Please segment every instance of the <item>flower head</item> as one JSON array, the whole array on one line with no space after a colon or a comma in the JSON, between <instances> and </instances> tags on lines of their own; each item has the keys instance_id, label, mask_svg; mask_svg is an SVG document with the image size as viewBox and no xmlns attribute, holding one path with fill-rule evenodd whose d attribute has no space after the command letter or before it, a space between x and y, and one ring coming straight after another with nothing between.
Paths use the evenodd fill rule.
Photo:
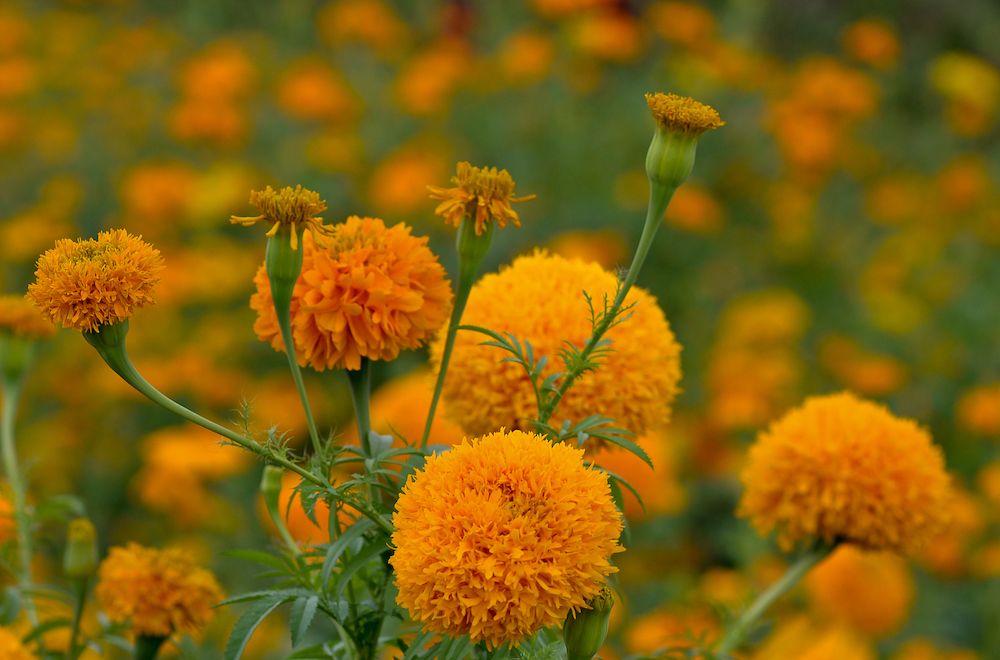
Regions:
<instances>
[{"instance_id":1,"label":"flower head","mask_svg":"<svg viewBox=\"0 0 1000 660\"><path fill-rule=\"evenodd\" d=\"M42 339L50 336L55 332L55 328L28 299L19 295L2 295L0 299L0 335L6 333L27 339Z\"/></svg>"},{"instance_id":2,"label":"flower head","mask_svg":"<svg viewBox=\"0 0 1000 660\"><path fill-rule=\"evenodd\" d=\"M334 227L325 247L316 246L310 238L303 238L303 271L293 289L290 311L293 337L299 363L321 371L330 368L359 369L361 357L390 361L403 349L417 348L445 322L450 311L452 293L445 271L427 245L428 239L413 237L409 227L401 223L387 228L381 219L352 217ZM251 306L258 314L254 329L260 340L269 342L277 350L284 350L267 276L263 265L254 279L258 290L251 298Z\"/></svg>"},{"instance_id":3,"label":"flower head","mask_svg":"<svg viewBox=\"0 0 1000 660\"><path fill-rule=\"evenodd\" d=\"M128 546L112 548L109 555L101 564L96 594L101 606L113 622L130 621L133 630L138 636L167 637L176 632L195 632L208 623L214 615L213 606L223 599L223 593L213 574L195 563L187 553L179 549L154 550L131 542Z\"/></svg>"},{"instance_id":4,"label":"flower head","mask_svg":"<svg viewBox=\"0 0 1000 660\"><path fill-rule=\"evenodd\" d=\"M659 127L670 130L694 136L700 135L706 131L719 128L725 125L718 112L710 106L699 102L691 98L673 94L657 93L646 93L645 99L650 110Z\"/></svg>"},{"instance_id":5,"label":"flower head","mask_svg":"<svg viewBox=\"0 0 1000 660\"><path fill-rule=\"evenodd\" d=\"M27 297L52 321L65 327L94 333L102 326L118 323L129 318L136 309L152 302L154 289L163 268L163 261L159 251L141 239L122 229L99 232L97 239L60 240L39 258L35 275L37 280L29 286Z\"/></svg>"},{"instance_id":6,"label":"flower head","mask_svg":"<svg viewBox=\"0 0 1000 660\"><path fill-rule=\"evenodd\" d=\"M532 345L536 358L547 357L543 378L560 369L559 352L565 339L581 347L593 329L584 290L598 306L605 295L615 296L617 277L596 264L540 253L519 258L498 273L486 275L473 287L462 323L485 327L500 333L509 332ZM635 304L629 318L606 333L613 349L596 370L579 378L560 403L555 415L577 421L597 413L613 418L620 425L638 435L668 418L680 376L680 347L655 299L643 289L632 287L624 304ZM450 415L468 434L482 434L504 427L532 430L537 408L532 384L520 366L503 361L499 349L482 345L483 336L470 332L459 332L442 392ZM443 348L443 334L431 347L432 360L439 362Z\"/></svg>"},{"instance_id":7,"label":"flower head","mask_svg":"<svg viewBox=\"0 0 1000 660\"><path fill-rule=\"evenodd\" d=\"M786 546L816 537L826 542L846 541L871 550L911 551L920 547L946 524L951 491L941 452L932 443L928 433L910 420L898 418L881 406L860 399L849 393L811 398L763 431L750 451L749 462L741 477L746 490L740 505L740 514L748 517L761 534L777 529L779 541Z\"/></svg>"},{"instance_id":8,"label":"flower head","mask_svg":"<svg viewBox=\"0 0 1000 660\"><path fill-rule=\"evenodd\" d=\"M281 226L290 229L291 234L290 241L292 249L297 249L299 232L308 229L315 238L320 237L317 242L322 241L321 237L331 233L331 228L322 223L322 218L316 216L327 209L325 201L315 192L298 185L293 189L289 185L276 192L271 186L251 192L249 202L261 213L256 216L231 216L230 223L251 226L259 222L267 222L274 223L266 234L269 238L275 236Z\"/></svg>"},{"instance_id":9,"label":"flower head","mask_svg":"<svg viewBox=\"0 0 1000 660\"><path fill-rule=\"evenodd\" d=\"M5 627L0 627L0 656L6 660L36 660L37 656L27 648L16 633L12 629Z\"/></svg>"},{"instance_id":10,"label":"flower head","mask_svg":"<svg viewBox=\"0 0 1000 660\"><path fill-rule=\"evenodd\" d=\"M519 228L520 222L518 214L512 207L512 203L534 200L535 195L514 197L515 182L507 170L493 167L476 167L463 160L456 165L456 174L451 180L455 185L450 188L428 186L432 199L442 200L435 210L435 214L439 215L448 223L458 227L465 217L475 221L475 233L480 236L486 229L488 223L494 222L503 229L508 221Z\"/></svg>"},{"instance_id":11,"label":"flower head","mask_svg":"<svg viewBox=\"0 0 1000 660\"><path fill-rule=\"evenodd\" d=\"M516 643L543 627L561 624L568 611L579 609L604 586L604 577L616 570L608 558L622 549L617 542L623 525L612 501L606 475L584 465L582 451L564 444L552 445L541 436L517 431L502 431L464 442L447 452L429 458L424 468L409 478L395 507L393 543L396 549L390 562L395 571L399 603L429 630L455 635L468 634L474 642L483 641L492 648L507 642Z\"/></svg>"}]
</instances>

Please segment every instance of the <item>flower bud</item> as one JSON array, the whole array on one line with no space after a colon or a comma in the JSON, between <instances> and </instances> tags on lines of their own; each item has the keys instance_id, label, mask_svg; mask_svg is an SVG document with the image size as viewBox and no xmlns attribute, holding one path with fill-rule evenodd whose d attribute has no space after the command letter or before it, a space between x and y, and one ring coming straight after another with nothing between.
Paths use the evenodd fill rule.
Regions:
<instances>
[{"instance_id":1,"label":"flower bud","mask_svg":"<svg viewBox=\"0 0 1000 660\"><path fill-rule=\"evenodd\" d=\"M610 615L614 602L613 592L605 585L598 594L587 601L587 607L577 612L570 612L566 617L563 628L563 634L568 660L591 660L603 644L608 632L608 626Z\"/></svg>"},{"instance_id":2,"label":"flower bud","mask_svg":"<svg viewBox=\"0 0 1000 660\"><path fill-rule=\"evenodd\" d=\"M456 246L459 257L460 277L470 277L469 286L490 246L494 232L495 223L487 223L481 232L476 232L476 222L471 218L466 218L461 221L456 238Z\"/></svg>"},{"instance_id":3,"label":"flower bud","mask_svg":"<svg viewBox=\"0 0 1000 660\"><path fill-rule=\"evenodd\" d=\"M63 569L66 576L73 579L81 579L91 576L95 571L98 563L96 530L91 522L86 518L76 518L69 523L67 538L67 543L63 559Z\"/></svg>"},{"instance_id":4,"label":"flower bud","mask_svg":"<svg viewBox=\"0 0 1000 660\"><path fill-rule=\"evenodd\" d=\"M657 126L646 159L647 176L653 184L674 188L680 186L690 174L693 168L698 137L705 131L721 127L724 123L715 109L689 98L674 94L646 94L646 100Z\"/></svg>"},{"instance_id":5,"label":"flower bud","mask_svg":"<svg viewBox=\"0 0 1000 660\"><path fill-rule=\"evenodd\" d=\"M303 258L303 250L297 248L296 233L296 228L292 227L278 226L278 231L272 236L268 238L265 254L265 264L275 308L279 311L279 319L287 317L290 307L294 287L302 270Z\"/></svg>"},{"instance_id":6,"label":"flower bud","mask_svg":"<svg viewBox=\"0 0 1000 660\"><path fill-rule=\"evenodd\" d=\"M270 512L277 512L279 509L279 497L282 485L284 469L278 466L273 465L269 465L264 468L260 484L260 491L263 497L265 504Z\"/></svg>"}]
</instances>

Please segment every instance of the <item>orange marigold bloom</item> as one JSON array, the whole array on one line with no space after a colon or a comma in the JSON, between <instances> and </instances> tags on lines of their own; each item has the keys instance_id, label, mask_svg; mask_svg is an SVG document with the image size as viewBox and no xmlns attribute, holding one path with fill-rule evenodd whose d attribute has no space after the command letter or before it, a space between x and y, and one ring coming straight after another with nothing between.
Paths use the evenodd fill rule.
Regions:
<instances>
[{"instance_id":1,"label":"orange marigold bloom","mask_svg":"<svg viewBox=\"0 0 1000 660\"><path fill-rule=\"evenodd\" d=\"M648 106L658 125L662 128L696 136L706 131L723 127L725 123L714 108L690 98L668 93L646 93L645 98Z\"/></svg>"},{"instance_id":2,"label":"orange marigold bloom","mask_svg":"<svg viewBox=\"0 0 1000 660\"><path fill-rule=\"evenodd\" d=\"M577 611L604 586L604 577L615 571L608 558L624 549L617 543L623 525L611 497L606 475L583 465L583 451L564 444L552 445L540 435L504 430L464 442L447 452L430 457L424 468L409 478L397 503L392 541L396 550L390 562L396 572L397 602L430 631L456 635L468 634L474 642L485 641L490 649L507 642L515 644L544 627L559 625L570 610Z\"/></svg>"},{"instance_id":3,"label":"orange marigold bloom","mask_svg":"<svg viewBox=\"0 0 1000 660\"><path fill-rule=\"evenodd\" d=\"M325 201L315 192L298 185L293 189L289 185L276 192L270 185L263 190L251 191L250 204L257 208L260 214L256 216L231 216L230 223L251 226L259 222L269 222L274 223L265 236L274 237L281 226L290 228L292 250L297 249L299 229L308 229L319 242L332 232L332 228L323 224L322 218L315 215L327 209Z\"/></svg>"},{"instance_id":4,"label":"orange marigold bloom","mask_svg":"<svg viewBox=\"0 0 1000 660\"><path fill-rule=\"evenodd\" d=\"M748 517L761 534L777 529L779 542L785 547L817 537L825 542L846 541L873 550L914 551L923 545L946 524L952 491L940 450L933 445L927 432L910 420L895 417L885 408L847 393L810 398L802 406L786 414L758 436L741 479L746 489L738 513Z\"/></svg>"},{"instance_id":5,"label":"orange marigold bloom","mask_svg":"<svg viewBox=\"0 0 1000 660\"><path fill-rule=\"evenodd\" d=\"M325 247L315 247L309 235L304 235L302 272L294 288L291 304L292 333L299 362L320 371L331 368L359 369L362 357L380 360L393 360L402 349L416 349L444 323L450 312L452 293L445 271L427 245L428 239L413 236L409 227L401 223L388 228L381 219L352 216L334 227ZM262 265L254 279L258 291L251 297L251 307L259 313L254 328L258 337L280 351L284 350L265 269Z\"/></svg>"},{"instance_id":6,"label":"orange marigold bloom","mask_svg":"<svg viewBox=\"0 0 1000 660\"><path fill-rule=\"evenodd\" d=\"M15 336L31 339L41 339L51 336L55 331L55 327L40 314L39 310L24 297L19 295L1 295L0 300L0 335L7 332Z\"/></svg>"},{"instance_id":7,"label":"orange marigold bloom","mask_svg":"<svg viewBox=\"0 0 1000 660\"><path fill-rule=\"evenodd\" d=\"M5 627L0 627L0 656L6 660L35 660L38 656L32 652L24 645L19 636L12 629Z\"/></svg>"},{"instance_id":8,"label":"orange marigold bloom","mask_svg":"<svg viewBox=\"0 0 1000 660\"><path fill-rule=\"evenodd\" d=\"M914 598L915 586L906 561L895 554L865 552L852 545L843 545L808 574L806 584L815 607L835 622L844 623L857 632L877 637L893 633L905 622Z\"/></svg>"},{"instance_id":9,"label":"orange marigold bloom","mask_svg":"<svg viewBox=\"0 0 1000 660\"><path fill-rule=\"evenodd\" d=\"M179 549L154 549L131 543L126 546L113 548L100 567L96 595L102 607L112 621L119 622L130 621L132 630L138 635L166 637L176 632L195 633L214 617L213 607L224 598L221 588L212 573L196 564L189 554Z\"/></svg>"},{"instance_id":10,"label":"orange marigold bloom","mask_svg":"<svg viewBox=\"0 0 1000 660\"><path fill-rule=\"evenodd\" d=\"M160 252L144 241L122 229L99 232L98 239L60 240L37 260L36 281L29 286L27 297L52 321L66 327L88 332L95 332L100 326L118 323L131 317L135 310L153 301L153 291L164 265Z\"/></svg>"},{"instance_id":11,"label":"orange marigold bloom","mask_svg":"<svg viewBox=\"0 0 1000 660\"><path fill-rule=\"evenodd\" d=\"M498 273L486 275L473 287L462 322L512 334L531 343L536 357L548 356L543 377L563 368L557 356L566 339L581 347L592 331L590 312L582 294L585 290L599 307L604 296L614 297L618 278L596 264L539 253L519 258ZM620 425L638 435L668 419L680 376L680 347L655 299L640 287L631 288L625 304L636 304L629 318L606 333L613 349L596 370L581 376L563 398L552 421L557 427L563 418L578 421L597 413L613 418ZM521 366L501 360L507 355L494 347L481 345L485 337L477 333L463 331L458 334L443 391L449 414L468 434L478 435L506 426L532 431L537 409L533 387ZM444 340L442 333L431 347L432 360L440 361Z\"/></svg>"},{"instance_id":12,"label":"orange marigold bloom","mask_svg":"<svg viewBox=\"0 0 1000 660\"><path fill-rule=\"evenodd\" d=\"M520 220L518 214L510 204L534 199L535 195L514 197L515 182L507 170L493 167L476 167L465 161L457 163L456 174L451 180L456 186L449 188L427 186L432 199L443 200L435 209L435 213L457 228L465 217L475 220L475 230L477 235L481 235L489 222L495 222L503 229L509 221L515 226L520 227Z\"/></svg>"}]
</instances>

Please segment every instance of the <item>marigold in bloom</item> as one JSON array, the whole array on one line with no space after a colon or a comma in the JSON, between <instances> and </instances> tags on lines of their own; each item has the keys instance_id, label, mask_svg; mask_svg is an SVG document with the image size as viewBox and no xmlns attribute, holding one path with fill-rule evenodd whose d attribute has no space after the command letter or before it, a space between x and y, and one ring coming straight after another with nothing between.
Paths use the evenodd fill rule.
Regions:
<instances>
[{"instance_id":1,"label":"marigold in bloom","mask_svg":"<svg viewBox=\"0 0 1000 660\"><path fill-rule=\"evenodd\" d=\"M833 621L845 624L857 632L876 637L888 635L896 631L905 622L914 598L915 586L905 559L890 553L869 553L850 545L843 545L808 574L806 584L814 606Z\"/></svg>"},{"instance_id":2,"label":"marigold in bloom","mask_svg":"<svg viewBox=\"0 0 1000 660\"><path fill-rule=\"evenodd\" d=\"M476 167L465 161L457 163L456 174L451 180L455 185L450 188L427 186L432 198L442 200L435 209L435 213L457 228L465 217L475 220L475 230L477 235L481 235L485 230L488 223L494 222L502 229L509 222L520 228L520 217L510 204L534 199L535 195L514 197L515 182L507 170L493 167Z\"/></svg>"},{"instance_id":3,"label":"marigold in bloom","mask_svg":"<svg viewBox=\"0 0 1000 660\"><path fill-rule=\"evenodd\" d=\"M15 336L31 339L41 339L51 336L55 331L55 327L40 314L39 310L24 297L19 295L1 295L0 300L0 334L7 332Z\"/></svg>"},{"instance_id":4,"label":"marigold in bloom","mask_svg":"<svg viewBox=\"0 0 1000 660\"><path fill-rule=\"evenodd\" d=\"M536 357L548 356L543 377L563 368L557 355L565 339L581 347L592 331L590 313L582 292L586 291L599 309L605 296L615 296L617 277L596 264L539 253L519 258L499 273L486 275L473 287L462 323L510 333L531 343ZM655 299L640 287L631 288L625 304L635 304L628 319L608 332L612 350L596 370L580 377L559 404L553 421L557 426L563 418L578 421L597 413L611 417L620 425L638 435L668 419L680 376L680 347ZM468 434L482 434L504 426L532 431L537 409L533 388L521 366L501 361L506 355L497 348L481 345L485 336L464 330L458 334L443 391L449 414ZM442 333L431 347L432 360L439 363L445 339Z\"/></svg>"},{"instance_id":5,"label":"marigold in bloom","mask_svg":"<svg viewBox=\"0 0 1000 660\"><path fill-rule=\"evenodd\" d=\"M266 236L270 237L275 236L279 228L283 226L291 230L291 248L297 250L299 229L308 229L320 243L321 238L331 233L332 229L322 223L322 218L315 215L327 209L325 201L315 192L298 185L293 189L289 185L276 192L270 185L263 190L251 191L250 204L257 208L260 214L256 216L230 216L231 223L250 226L262 221L273 223Z\"/></svg>"},{"instance_id":6,"label":"marigold in bloom","mask_svg":"<svg viewBox=\"0 0 1000 660\"><path fill-rule=\"evenodd\" d=\"M160 252L144 241L122 229L99 232L97 239L61 240L38 259L34 282L29 287L27 297L53 322L65 327L93 333L101 326L118 323L131 317L135 310L153 301L153 292L163 268L163 262Z\"/></svg>"},{"instance_id":7,"label":"marigold in bloom","mask_svg":"<svg viewBox=\"0 0 1000 660\"><path fill-rule=\"evenodd\" d=\"M452 293L445 271L427 245L428 239L413 236L409 227L401 223L387 228L381 219L352 217L334 227L324 247L315 246L309 235L304 235L302 272L294 288L291 303L292 333L299 362L320 371L331 368L359 369L362 357L380 360L393 360L402 349L417 348L444 323L450 312ZM259 313L254 328L258 337L280 351L284 350L265 269L262 265L254 279L258 291L251 297L251 307Z\"/></svg>"},{"instance_id":8,"label":"marigold in bloom","mask_svg":"<svg viewBox=\"0 0 1000 660\"><path fill-rule=\"evenodd\" d=\"M845 541L873 550L914 551L923 545L946 525L952 490L940 450L933 445L927 432L910 420L895 417L885 408L847 393L810 398L802 406L786 414L758 436L742 476L745 492L740 505L740 514L747 517L763 535L775 529L783 547L818 537L826 542Z\"/></svg>"},{"instance_id":9,"label":"marigold in bloom","mask_svg":"<svg viewBox=\"0 0 1000 660\"><path fill-rule=\"evenodd\" d=\"M5 627L0 627L0 656L6 660L36 660L37 656L26 647L22 642L19 636L12 629Z\"/></svg>"},{"instance_id":10,"label":"marigold in bloom","mask_svg":"<svg viewBox=\"0 0 1000 660\"><path fill-rule=\"evenodd\" d=\"M668 93L646 93L645 97L647 104L657 123L662 128L696 136L710 130L722 127L725 123L714 108L690 98Z\"/></svg>"},{"instance_id":11,"label":"marigold in bloom","mask_svg":"<svg viewBox=\"0 0 1000 660\"><path fill-rule=\"evenodd\" d=\"M213 574L195 563L188 553L180 549L154 549L131 543L126 546L112 548L100 567L96 595L101 606L111 620L117 622L129 621L135 634L166 638L175 632L195 633L214 617L213 607L225 597Z\"/></svg>"},{"instance_id":12,"label":"marigold in bloom","mask_svg":"<svg viewBox=\"0 0 1000 660\"><path fill-rule=\"evenodd\" d=\"M612 501L606 475L584 466L582 451L564 444L553 445L539 435L504 430L464 442L447 452L430 457L424 467L409 479L395 507L393 544L396 549L390 562L395 570L399 604L430 631L456 635L468 634L474 642L483 641L492 648L507 642L515 644L543 627L559 625L570 610L576 611L606 583L604 577L615 571L608 558L622 549L617 542L623 525Z\"/></svg>"}]
</instances>

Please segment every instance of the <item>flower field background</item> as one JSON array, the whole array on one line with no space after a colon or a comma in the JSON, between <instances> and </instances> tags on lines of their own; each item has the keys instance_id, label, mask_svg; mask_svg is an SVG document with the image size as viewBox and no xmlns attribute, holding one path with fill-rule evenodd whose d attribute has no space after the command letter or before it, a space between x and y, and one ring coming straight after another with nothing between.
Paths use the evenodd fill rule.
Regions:
<instances>
[{"instance_id":1,"label":"flower field background","mask_svg":"<svg viewBox=\"0 0 1000 660\"><path fill-rule=\"evenodd\" d=\"M35 277L36 261L57 241L121 227L155 245L165 260L155 302L130 318L129 347L136 366L159 389L201 413L265 436L272 427L302 449L310 436L285 359L255 333L264 233L231 225L229 217L253 215L248 191L297 183L322 195L330 225L354 214L408 224L456 281L455 228L438 218L427 186L446 186L458 160L506 168L516 178L520 224L496 232L480 273L514 263L531 286L529 305L503 299L502 274L483 281L505 305L469 303L467 322L488 327L505 313L537 331L557 350L573 309L587 310L566 288L613 287L586 266L563 266L556 284L532 273L538 249L612 270L627 266L642 228L649 190L644 159L654 125L642 94L660 89L691 96L716 107L727 125L701 139L693 173L673 198L637 284L650 294L667 320L643 318L642 292L633 319L646 334L621 342L593 376L613 417L653 428L636 441L652 458L655 470L627 451L603 446L594 460L636 486L646 506L625 492L626 552L615 555L617 599L601 658L634 658L717 639L730 619L784 571L783 547L737 515L750 446L762 430L810 397L849 390L923 426L941 450L955 493L948 501L948 526L909 558L841 547L774 608L747 658L958 660L1000 658L1000 148L1000 7L986 0L957 3L627 2L536 0L532 2L244 1L56 2L7 0L0 9L0 293L22 295ZM234 595L262 588L255 567L223 553L281 543L259 492L261 462L144 400L117 377L75 332L61 331L42 344L21 397L16 436L30 501L38 508L35 581L59 580L67 517L86 515L95 525L101 557L117 545L180 546L217 576L209 591ZM478 339L460 332L443 406L430 435L439 445L495 430L496 358L476 354ZM373 368L372 429L420 440L441 340ZM348 380L333 369L303 372L318 425L357 442ZM654 390L671 392L672 333L680 347L680 381L672 413L636 406L643 388L627 389L628 373L645 358L664 365ZM208 628L165 647L163 655L217 659L242 605L220 607ZM257 628L244 658L285 658L292 652L285 609ZM294 539L316 544L329 538L290 497L289 481L280 497ZM895 461L869 456L844 466L878 483L898 479ZM932 476L906 484L910 506L936 487ZM768 482L793 489L796 473L775 471ZM57 629L45 644L66 649L68 632ZM84 611L83 628L100 626L97 606ZM12 543L15 523L0 518L0 538Z\"/></svg>"}]
</instances>

